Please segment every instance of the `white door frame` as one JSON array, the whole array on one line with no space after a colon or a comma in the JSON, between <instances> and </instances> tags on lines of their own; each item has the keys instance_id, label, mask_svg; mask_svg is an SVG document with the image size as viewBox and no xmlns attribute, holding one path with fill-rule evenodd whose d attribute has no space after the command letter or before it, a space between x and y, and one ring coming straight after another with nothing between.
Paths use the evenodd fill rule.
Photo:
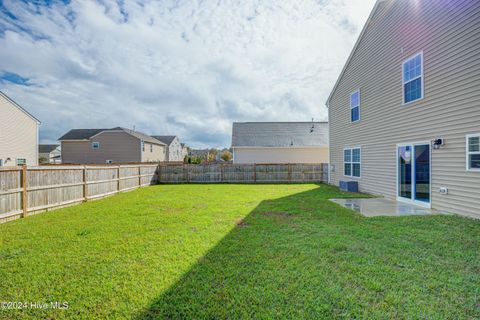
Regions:
<instances>
[{"instance_id":1,"label":"white door frame","mask_svg":"<svg viewBox=\"0 0 480 320\"><path fill-rule=\"evenodd\" d=\"M420 142L400 143L396 144L396 152L395 150L396 158L396 201L403 202L413 204L428 208L432 208L432 147L430 141L418 141ZM429 187L430 201L428 202L419 201L414 199L415 195L413 191L413 183L416 179L412 179L412 197L413 198L409 199L399 196L399 147L403 147L408 146L412 147L412 178L415 173L415 167L414 163L415 159L413 158L414 154L414 147L420 145L429 145L429 162L430 166L429 173Z\"/></svg>"}]
</instances>

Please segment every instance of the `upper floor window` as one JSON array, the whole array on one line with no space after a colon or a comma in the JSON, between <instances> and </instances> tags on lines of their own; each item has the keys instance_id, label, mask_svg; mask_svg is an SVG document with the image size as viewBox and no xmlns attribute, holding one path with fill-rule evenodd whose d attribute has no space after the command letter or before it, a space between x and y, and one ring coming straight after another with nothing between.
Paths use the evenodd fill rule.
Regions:
<instances>
[{"instance_id":1,"label":"upper floor window","mask_svg":"<svg viewBox=\"0 0 480 320\"><path fill-rule=\"evenodd\" d=\"M150 144L150 152L153 152L153 144Z\"/></svg>"},{"instance_id":2,"label":"upper floor window","mask_svg":"<svg viewBox=\"0 0 480 320\"><path fill-rule=\"evenodd\" d=\"M473 135L467 135L467 170L471 170L480 171L480 134L477 134Z\"/></svg>"},{"instance_id":3,"label":"upper floor window","mask_svg":"<svg viewBox=\"0 0 480 320\"><path fill-rule=\"evenodd\" d=\"M404 103L408 103L423 98L423 54L419 53L413 57L403 62L403 99Z\"/></svg>"},{"instance_id":4,"label":"upper floor window","mask_svg":"<svg viewBox=\"0 0 480 320\"><path fill-rule=\"evenodd\" d=\"M141 147L143 152L145 152L145 144L143 140L141 142Z\"/></svg>"},{"instance_id":5,"label":"upper floor window","mask_svg":"<svg viewBox=\"0 0 480 320\"><path fill-rule=\"evenodd\" d=\"M359 148L352 148L350 149L344 149L344 175L347 176L356 177L360 177L361 175L361 149Z\"/></svg>"},{"instance_id":6,"label":"upper floor window","mask_svg":"<svg viewBox=\"0 0 480 320\"><path fill-rule=\"evenodd\" d=\"M100 145L100 143L98 142L92 142L92 149L99 149Z\"/></svg>"},{"instance_id":7,"label":"upper floor window","mask_svg":"<svg viewBox=\"0 0 480 320\"><path fill-rule=\"evenodd\" d=\"M351 122L355 122L360 120L360 93L358 89L357 91L353 92L350 97L351 120Z\"/></svg>"}]
</instances>

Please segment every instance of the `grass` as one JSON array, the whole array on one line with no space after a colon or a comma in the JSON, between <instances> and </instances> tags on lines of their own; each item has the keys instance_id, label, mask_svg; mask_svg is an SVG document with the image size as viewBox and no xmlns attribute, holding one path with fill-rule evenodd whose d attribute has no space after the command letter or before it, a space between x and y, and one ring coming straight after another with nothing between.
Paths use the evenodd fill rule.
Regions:
<instances>
[{"instance_id":1,"label":"grass","mask_svg":"<svg viewBox=\"0 0 480 320\"><path fill-rule=\"evenodd\" d=\"M37 309L29 307L19 310L0 308L0 319L38 318L69 319L118 318L148 319L163 318L295 318L458 319L480 319L480 221L453 216L366 218L329 202L328 198L355 196L341 193L334 187L319 185L161 185L75 206L0 225L0 301L49 303L53 301L68 302L68 309Z\"/></svg>"}]
</instances>

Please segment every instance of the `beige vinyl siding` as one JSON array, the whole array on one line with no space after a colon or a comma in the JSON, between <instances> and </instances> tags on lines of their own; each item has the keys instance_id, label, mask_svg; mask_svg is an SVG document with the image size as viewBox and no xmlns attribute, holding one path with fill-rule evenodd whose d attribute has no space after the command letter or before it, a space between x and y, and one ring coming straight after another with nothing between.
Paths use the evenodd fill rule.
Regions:
<instances>
[{"instance_id":1,"label":"beige vinyl siding","mask_svg":"<svg viewBox=\"0 0 480 320\"><path fill-rule=\"evenodd\" d=\"M26 159L27 165L38 165L38 160L37 156L38 152L38 122L0 94L0 157L3 161L5 166L16 166L16 159ZM12 160L4 162L8 158Z\"/></svg>"},{"instance_id":2,"label":"beige vinyl siding","mask_svg":"<svg viewBox=\"0 0 480 320\"><path fill-rule=\"evenodd\" d=\"M137 162L141 162L141 144L140 140L124 132L105 131L87 141L62 141L62 162L72 164L102 164L106 163L106 160L111 160L115 163ZM96 150L92 149L92 142L100 142L100 148Z\"/></svg>"},{"instance_id":3,"label":"beige vinyl siding","mask_svg":"<svg viewBox=\"0 0 480 320\"><path fill-rule=\"evenodd\" d=\"M446 2L431 0L409 0L401 1L387 0L380 3L354 53L329 102L330 140L330 161L335 171L331 173L331 183L337 184L343 178L343 148L357 146L362 147L362 178L357 178L361 191L382 195L392 199L396 198L396 144L402 143L430 141L436 138L444 138L447 144L439 150L432 150L432 208L480 217L480 172L466 171L466 134L480 133L480 37L480 2L463 0ZM402 62L418 52L423 52L424 86L424 98L403 106L402 79ZM350 123L349 95L356 89L361 89L361 120L356 123ZM439 187L448 187L449 195L440 195Z\"/></svg>"},{"instance_id":4,"label":"beige vinyl siding","mask_svg":"<svg viewBox=\"0 0 480 320\"><path fill-rule=\"evenodd\" d=\"M165 161L166 155L166 146L145 142L145 150L142 154L142 162L156 162ZM153 146L152 153L150 147L152 146L152 148Z\"/></svg>"},{"instance_id":5,"label":"beige vinyl siding","mask_svg":"<svg viewBox=\"0 0 480 320\"><path fill-rule=\"evenodd\" d=\"M239 164L266 163L328 163L328 147L282 148L260 148L236 147L234 150L234 163Z\"/></svg>"}]
</instances>

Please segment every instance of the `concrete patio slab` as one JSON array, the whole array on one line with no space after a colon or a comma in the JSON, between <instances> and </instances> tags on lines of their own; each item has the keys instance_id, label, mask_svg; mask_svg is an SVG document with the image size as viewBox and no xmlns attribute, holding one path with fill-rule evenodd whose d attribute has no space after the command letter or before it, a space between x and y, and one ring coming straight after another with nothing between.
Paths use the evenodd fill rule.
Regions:
<instances>
[{"instance_id":1,"label":"concrete patio slab","mask_svg":"<svg viewBox=\"0 0 480 320\"><path fill-rule=\"evenodd\" d=\"M333 202L350 209L354 210L367 217L388 216L400 216L419 215L423 215L446 214L436 210L425 208L421 206L380 198L371 198L369 199L329 199Z\"/></svg>"}]
</instances>

